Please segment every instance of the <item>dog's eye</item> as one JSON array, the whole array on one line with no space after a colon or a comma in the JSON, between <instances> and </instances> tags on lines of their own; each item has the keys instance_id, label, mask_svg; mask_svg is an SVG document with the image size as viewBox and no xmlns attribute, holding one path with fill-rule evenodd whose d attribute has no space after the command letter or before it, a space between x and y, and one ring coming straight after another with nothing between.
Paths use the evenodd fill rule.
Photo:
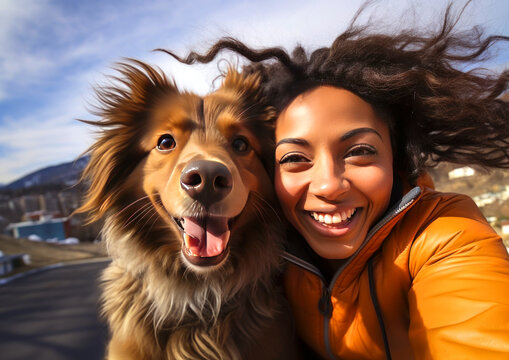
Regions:
<instances>
[{"instance_id":1,"label":"dog's eye","mask_svg":"<svg viewBox=\"0 0 509 360\"><path fill-rule=\"evenodd\" d=\"M250 147L249 143L247 139L243 137L238 137L234 139L232 143L232 146L235 152L242 154L243 154L249 151Z\"/></svg>"},{"instance_id":2,"label":"dog's eye","mask_svg":"<svg viewBox=\"0 0 509 360\"><path fill-rule=\"evenodd\" d=\"M161 151L169 151L174 149L176 145L175 139L171 135L167 134L163 134L165 135L160 136L157 143L157 149Z\"/></svg>"}]
</instances>

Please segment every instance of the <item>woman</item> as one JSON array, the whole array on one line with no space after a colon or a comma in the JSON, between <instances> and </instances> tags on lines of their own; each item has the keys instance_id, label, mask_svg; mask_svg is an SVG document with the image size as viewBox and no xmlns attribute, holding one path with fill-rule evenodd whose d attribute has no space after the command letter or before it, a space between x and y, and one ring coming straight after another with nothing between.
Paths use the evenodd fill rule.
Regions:
<instances>
[{"instance_id":1,"label":"woman","mask_svg":"<svg viewBox=\"0 0 509 360\"><path fill-rule=\"evenodd\" d=\"M508 37L484 37L481 32L456 33L448 8L441 29L425 34L407 30L397 35L374 33L352 25L327 48L318 49L308 56L300 46L290 55L278 47L255 51L234 39L221 40L203 57L192 52L184 62L209 62L222 49L234 50L253 62L244 71L260 73L266 95L278 112L275 130L275 187L285 215L296 231L290 234L286 258L289 263L285 276L285 290L293 310L299 335L312 352L321 358L411 359L416 358L488 359L509 357L509 261L505 247L471 199L463 195L438 193L425 170L441 161L501 168L509 167L509 128L507 104L497 98L508 89L509 73L493 74L477 70L463 71L483 57L490 46L508 41Z\"/></svg>"}]
</instances>

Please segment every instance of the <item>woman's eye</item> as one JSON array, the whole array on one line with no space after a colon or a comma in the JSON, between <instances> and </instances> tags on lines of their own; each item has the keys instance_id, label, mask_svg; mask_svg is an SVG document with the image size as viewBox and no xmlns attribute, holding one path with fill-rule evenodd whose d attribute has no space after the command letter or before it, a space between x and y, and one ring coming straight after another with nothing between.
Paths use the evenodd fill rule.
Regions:
<instances>
[{"instance_id":1,"label":"woman's eye","mask_svg":"<svg viewBox=\"0 0 509 360\"><path fill-rule=\"evenodd\" d=\"M239 138L235 138L232 142L232 147L234 151L240 154L244 154L248 152L250 150L250 146L248 141L246 138L242 137L237 137Z\"/></svg>"},{"instance_id":2,"label":"woman's eye","mask_svg":"<svg viewBox=\"0 0 509 360\"><path fill-rule=\"evenodd\" d=\"M360 145L353 148L348 152L346 156L348 157L353 156L368 156L375 155L377 152L375 148L369 145Z\"/></svg>"},{"instance_id":3,"label":"woman's eye","mask_svg":"<svg viewBox=\"0 0 509 360\"><path fill-rule=\"evenodd\" d=\"M157 149L160 151L165 151L165 152L173 150L175 148L176 144L175 140L173 136L169 134L165 134L161 136L160 136L157 143Z\"/></svg>"},{"instance_id":4,"label":"woman's eye","mask_svg":"<svg viewBox=\"0 0 509 360\"><path fill-rule=\"evenodd\" d=\"M279 160L279 164L292 163L308 162L309 160L305 157L303 155L297 154L289 154L284 156Z\"/></svg>"}]
</instances>

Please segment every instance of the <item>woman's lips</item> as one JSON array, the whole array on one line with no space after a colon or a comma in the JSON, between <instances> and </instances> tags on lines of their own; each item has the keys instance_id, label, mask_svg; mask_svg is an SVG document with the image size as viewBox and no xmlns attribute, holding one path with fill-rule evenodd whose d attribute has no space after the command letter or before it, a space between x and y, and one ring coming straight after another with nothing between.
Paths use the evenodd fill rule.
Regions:
<instances>
[{"instance_id":1,"label":"woman's lips","mask_svg":"<svg viewBox=\"0 0 509 360\"><path fill-rule=\"evenodd\" d=\"M363 208L353 208L346 210L326 213L311 211L304 211L306 222L309 223L314 230L325 236L340 236L346 234L355 224Z\"/></svg>"}]
</instances>

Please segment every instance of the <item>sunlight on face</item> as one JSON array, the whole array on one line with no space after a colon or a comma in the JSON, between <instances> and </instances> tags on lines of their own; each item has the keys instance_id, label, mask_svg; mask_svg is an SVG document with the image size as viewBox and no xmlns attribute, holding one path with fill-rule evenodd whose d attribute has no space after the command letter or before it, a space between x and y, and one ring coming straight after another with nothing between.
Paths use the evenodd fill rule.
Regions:
<instances>
[{"instance_id":1,"label":"sunlight on face","mask_svg":"<svg viewBox=\"0 0 509 360\"><path fill-rule=\"evenodd\" d=\"M326 259L344 259L352 255L359 247L365 238L369 229L388 207L393 183L392 153L390 135L387 125L377 117L371 105L349 91L329 86L320 86L296 97L278 118L276 128L276 160L275 183L276 191L286 217L303 236L317 254Z\"/></svg>"}]
</instances>

